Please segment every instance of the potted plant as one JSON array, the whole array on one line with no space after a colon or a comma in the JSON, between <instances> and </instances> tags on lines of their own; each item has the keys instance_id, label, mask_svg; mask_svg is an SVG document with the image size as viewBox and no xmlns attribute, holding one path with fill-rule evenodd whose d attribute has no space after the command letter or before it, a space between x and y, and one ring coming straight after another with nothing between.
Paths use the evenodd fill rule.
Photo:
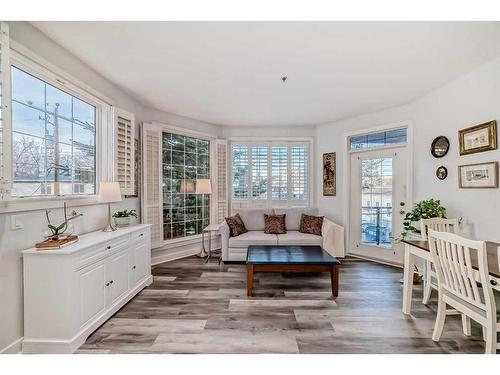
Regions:
<instances>
[{"instance_id":1,"label":"potted plant","mask_svg":"<svg viewBox=\"0 0 500 375\"><path fill-rule=\"evenodd\" d=\"M419 225L421 219L438 218L446 218L446 208L441 205L440 200L431 198L429 199L420 201L414 205L414 209L406 214L403 221L403 225L404 229L397 241L401 241L408 237L409 233L420 233L420 223Z\"/></svg>"},{"instance_id":2,"label":"potted plant","mask_svg":"<svg viewBox=\"0 0 500 375\"><path fill-rule=\"evenodd\" d=\"M114 217L115 224L118 226L128 226L130 222L130 216L132 216L136 218L138 217L135 209L131 209L133 210L127 210L119 211L115 212L112 216Z\"/></svg>"},{"instance_id":3,"label":"potted plant","mask_svg":"<svg viewBox=\"0 0 500 375\"><path fill-rule=\"evenodd\" d=\"M47 217L48 226L47 224L48 229L46 233L46 238L53 241L57 241L62 237L67 237L72 234L73 228L70 224L70 221L82 216L84 215L80 213L73 209L68 217L66 203L64 201L63 206L64 221L58 225L53 224L50 219L50 215L49 215L51 211L45 209L46 219Z\"/></svg>"}]
</instances>

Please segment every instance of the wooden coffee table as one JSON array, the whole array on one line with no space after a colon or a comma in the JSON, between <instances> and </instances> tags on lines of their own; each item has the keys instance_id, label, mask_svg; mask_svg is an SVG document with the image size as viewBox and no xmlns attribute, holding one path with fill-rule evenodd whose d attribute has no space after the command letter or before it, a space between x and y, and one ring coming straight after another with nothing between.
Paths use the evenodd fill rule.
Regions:
<instances>
[{"instance_id":1,"label":"wooden coffee table","mask_svg":"<svg viewBox=\"0 0 500 375\"><path fill-rule=\"evenodd\" d=\"M274 272L278 273L297 272L305 273L310 272L329 272L331 275L331 285L333 297L338 297L338 268L340 261L330 255L319 246L261 246L256 245L248 247L247 256L247 296L253 296L253 274L259 272Z\"/></svg>"}]
</instances>

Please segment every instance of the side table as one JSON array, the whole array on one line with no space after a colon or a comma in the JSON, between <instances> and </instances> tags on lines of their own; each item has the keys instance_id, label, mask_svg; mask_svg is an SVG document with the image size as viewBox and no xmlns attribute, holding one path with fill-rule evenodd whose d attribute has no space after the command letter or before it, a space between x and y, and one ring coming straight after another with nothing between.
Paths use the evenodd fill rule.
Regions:
<instances>
[{"instance_id":1,"label":"side table","mask_svg":"<svg viewBox=\"0 0 500 375\"><path fill-rule=\"evenodd\" d=\"M206 264L212 256L212 250L216 250L212 248L212 235L214 234L218 236L219 234L220 236L219 230L220 224L210 224L202 230L202 248L199 254L197 255L200 257L206 257L206 262L205 260ZM209 233L208 250L205 247L205 233ZM222 255L219 258L219 264L221 263Z\"/></svg>"}]
</instances>

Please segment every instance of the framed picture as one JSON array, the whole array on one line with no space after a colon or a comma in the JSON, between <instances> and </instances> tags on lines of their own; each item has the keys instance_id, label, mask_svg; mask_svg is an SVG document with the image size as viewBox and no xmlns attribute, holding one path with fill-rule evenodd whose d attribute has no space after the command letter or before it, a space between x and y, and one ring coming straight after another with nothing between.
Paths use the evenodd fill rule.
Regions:
<instances>
[{"instance_id":1,"label":"framed picture","mask_svg":"<svg viewBox=\"0 0 500 375\"><path fill-rule=\"evenodd\" d=\"M441 166L437 168L436 173L436 177L440 180L445 180L448 174L447 168L443 166Z\"/></svg>"},{"instance_id":2,"label":"framed picture","mask_svg":"<svg viewBox=\"0 0 500 375\"><path fill-rule=\"evenodd\" d=\"M459 135L460 155L464 155L497 149L497 133L496 120L492 121L465 129L459 131Z\"/></svg>"},{"instance_id":3,"label":"framed picture","mask_svg":"<svg viewBox=\"0 0 500 375\"><path fill-rule=\"evenodd\" d=\"M494 161L494 162L481 163L465 165L458 166L459 186L461 188L498 188L498 162Z\"/></svg>"},{"instance_id":4,"label":"framed picture","mask_svg":"<svg viewBox=\"0 0 500 375\"><path fill-rule=\"evenodd\" d=\"M334 152L332 153L327 153L323 154L323 196L336 196L336 153Z\"/></svg>"}]
</instances>

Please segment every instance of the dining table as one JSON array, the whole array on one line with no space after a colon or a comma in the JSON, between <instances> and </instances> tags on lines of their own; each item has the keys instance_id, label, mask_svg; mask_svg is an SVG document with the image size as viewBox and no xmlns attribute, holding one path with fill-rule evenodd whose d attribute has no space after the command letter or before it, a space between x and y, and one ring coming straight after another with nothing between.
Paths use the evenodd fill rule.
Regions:
<instances>
[{"instance_id":1,"label":"dining table","mask_svg":"<svg viewBox=\"0 0 500 375\"><path fill-rule=\"evenodd\" d=\"M411 308L414 277L414 269L417 257L427 261L432 261L429 244L427 240L420 240L406 239L402 241L405 245L404 262L403 291L403 301L402 310L404 314L411 314ZM500 243L486 241L488 266L490 281L493 289L500 291ZM477 255L472 251L471 257L473 268L475 271L475 277L478 282L480 281L479 272L477 266Z\"/></svg>"}]
</instances>

